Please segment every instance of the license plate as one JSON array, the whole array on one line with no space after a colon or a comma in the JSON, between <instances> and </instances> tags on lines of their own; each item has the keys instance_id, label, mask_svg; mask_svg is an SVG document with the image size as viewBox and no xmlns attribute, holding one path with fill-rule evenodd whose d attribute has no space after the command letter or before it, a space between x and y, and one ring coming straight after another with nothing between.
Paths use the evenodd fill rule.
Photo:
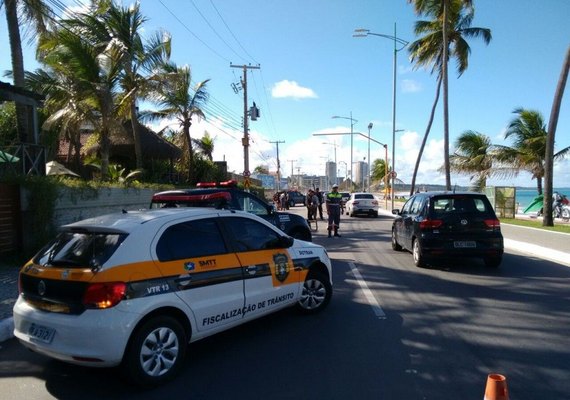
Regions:
<instances>
[{"instance_id":1,"label":"license plate","mask_svg":"<svg viewBox=\"0 0 570 400\"><path fill-rule=\"evenodd\" d=\"M28 335L33 338L46 343L51 343L55 334L56 330L55 329L32 323L28 330Z\"/></svg>"},{"instance_id":2,"label":"license plate","mask_svg":"<svg viewBox=\"0 0 570 400\"><path fill-rule=\"evenodd\" d=\"M475 248L476 246L476 242L474 241L455 241L454 243L454 247L457 248Z\"/></svg>"}]
</instances>

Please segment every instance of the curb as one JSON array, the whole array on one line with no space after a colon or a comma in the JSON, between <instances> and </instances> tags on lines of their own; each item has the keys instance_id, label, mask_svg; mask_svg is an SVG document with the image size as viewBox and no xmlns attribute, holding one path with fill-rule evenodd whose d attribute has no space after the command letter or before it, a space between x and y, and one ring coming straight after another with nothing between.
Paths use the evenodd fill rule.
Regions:
<instances>
[{"instance_id":1,"label":"curb","mask_svg":"<svg viewBox=\"0 0 570 400\"><path fill-rule=\"evenodd\" d=\"M13 331L14 333L14 322L13 317L9 317L0 321L0 343L7 340L12 339L14 336Z\"/></svg>"}]
</instances>

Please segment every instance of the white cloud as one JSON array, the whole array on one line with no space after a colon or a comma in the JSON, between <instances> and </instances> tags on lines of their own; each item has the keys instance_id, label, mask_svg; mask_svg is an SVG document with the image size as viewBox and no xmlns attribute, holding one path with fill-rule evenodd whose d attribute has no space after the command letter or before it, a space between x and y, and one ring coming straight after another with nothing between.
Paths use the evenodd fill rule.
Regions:
<instances>
[{"instance_id":1,"label":"white cloud","mask_svg":"<svg viewBox=\"0 0 570 400\"><path fill-rule=\"evenodd\" d=\"M408 79L404 79L401 84L402 92L407 93L413 93L418 92L422 90L422 88L421 84L413 80Z\"/></svg>"},{"instance_id":2,"label":"white cloud","mask_svg":"<svg viewBox=\"0 0 570 400\"><path fill-rule=\"evenodd\" d=\"M272 89L272 97L277 98L292 98L296 99L311 98L316 98L318 97L312 89L300 86L297 82L288 80L285 80L275 83Z\"/></svg>"}]
</instances>

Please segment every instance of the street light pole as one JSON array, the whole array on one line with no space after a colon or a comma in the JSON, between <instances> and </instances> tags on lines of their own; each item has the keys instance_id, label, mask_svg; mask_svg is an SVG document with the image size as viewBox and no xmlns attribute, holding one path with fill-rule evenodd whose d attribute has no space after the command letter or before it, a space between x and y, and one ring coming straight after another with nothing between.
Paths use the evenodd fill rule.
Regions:
<instances>
[{"instance_id":1,"label":"street light pole","mask_svg":"<svg viewBox=\"0 0 570 400\"><path fill-rule=\"evenodd\" d=\"M338 119L338 118L342 119L346 119L351 121L351 128L350 132L351 142L350 159L351 171L350 175L351 181L351 186L353 183L353 173L352 169L353 157L353 128L356 122L358 122L357 120L353 119L352 114L352 110L350 113L350 117L338 116L336 115L331 117L334 119Z\"/></svg>"},{"instance_id":2,"label":"street light pole","mask_svg":"<svg viewBox=\"0 0 570 400\"><path fill-rule=\"evenodd\" d=\"M353 37L377 36L393 40L394 44L393 65L393 95L392 102L393 100L392 121L392 172L391 177L392 189L391 202L392 210L394 207L394 198L395 166L395 145L396 123L396 84L397 52L403 50L410 42L397 37L396 30L396 23L394 23L394 36L389 35L374 33L367 29L355 29ZM398 50L398 45L402 46Z\"/></svg>"},{"instance_id":3,"label":"street light pole","mask_svg":"<svg viewBox=\"0 0 570 400\"><path fill-rule=\"evenodd\" d=\"M373 126L373 124L371 121L368 125L368 191L370 194L371 184L370 186L371 180L371 170L370 149L370 140L371 130Z\"/></svg>"}]
</instances>

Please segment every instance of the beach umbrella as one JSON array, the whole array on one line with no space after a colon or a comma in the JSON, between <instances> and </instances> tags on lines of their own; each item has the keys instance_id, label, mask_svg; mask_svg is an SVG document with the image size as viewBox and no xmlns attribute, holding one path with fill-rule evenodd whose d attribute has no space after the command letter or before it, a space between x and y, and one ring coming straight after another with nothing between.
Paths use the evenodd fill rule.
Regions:
<instances>
[{"instance_id":1,"label":"beach umbrella","mask_svg":"<svg viewBox=\"0 0 570 400\"><path fill-rule=\"evenodd\" d=\"M18 162L20 159L17 157L8 153L4 152L0 150L0 163L3 162Z\"/></svg>"},{"instance_id":2,"label":"beach umbrella","mask_svg":"<svg viewBox=\"0 0 570 400\"><path fill-rule=\"evenodd\" d=\"M47 163L46 164L46 175L70 175L72 176L79 177L79 175L63 166L63 165L55 161L51 161Z\"/></svg>"}]
</instances>

